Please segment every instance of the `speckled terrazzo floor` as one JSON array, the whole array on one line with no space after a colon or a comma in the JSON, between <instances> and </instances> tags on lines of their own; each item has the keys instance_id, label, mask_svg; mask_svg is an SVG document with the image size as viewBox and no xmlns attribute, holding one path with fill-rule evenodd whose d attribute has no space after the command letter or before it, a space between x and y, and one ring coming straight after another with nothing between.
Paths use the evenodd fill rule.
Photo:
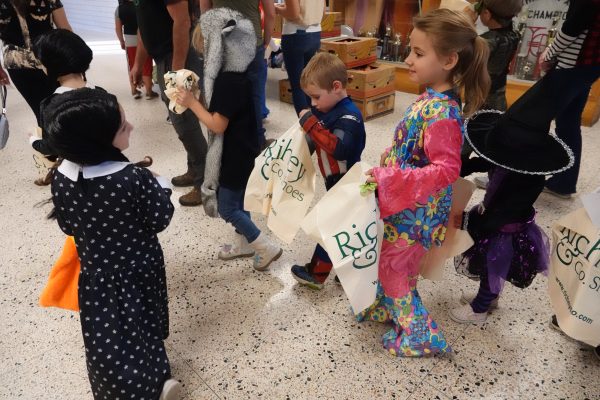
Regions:
<instances>
[{"instance_id":1,"label":"speckled terrazzo floor","mask_svg":"<svg viewBox=\"0 0 600 400\"><path fill-rule=\"evenodd\" d=\"M216 259L219 245L231 230L220 220L207 218L200 208L177 208L172 224L160 237L166 259L169 283L171 334L167 342L173 373L184 385L184 399L472 399L600 399L600 364L587 347L567 339L548 327L550 311L545 278L538 278L525 292L508 286L499 307L482 327L456 324L449 319L447 310L456 305L462 291L473 292L477 284L456 275L449 265L443 282L422 281L419 288L426 305L444 330L456 354L437 359L395 359L382 350L379 339L385 328L373 323L357 324L349 313L343 289L331 280L320 293L296 286L288 270L294 262L306 262L314 246L301 232L292 246L286 246L283 257L264 273L253 271L248 260L223 262ZM70 312L37 307L38 296L65 238L55 223L44 219L49 206L35 207L49 196L49 189L33 186L34 172L27 137L34 125L33 115L15 89L9 89L11 137L7 148L0 153L0 219L3 231L0 258L0 399L92 399L88 383L78 317ZM155 161L154 170L168 177L181 173L186 155L171 126L165 124L166 110L158 101L134 100L129 97L124 56L99 50L88 79L117 95L135 129L128 155L133 161L152 154ZM292 106L278 102L278 81L285 73L270 69L268 84L268 103L271 113L266 127L271 138L282 133L295 122ZM600 127L584 129L585 151L579 190L584 193L600 185L598 155L600 148ZM374 164L390 140L398 115L390 115L367 123L368 140L364 158ZM556 218L581 205L578 200L564 201L543 194L537 203L540 224L546 231ZM396 112L404 109L415 96L397 93ZM173 202L186 191L176 189ZM478 190L472 202L479 201L483 193Z\"/></svg>"}]
</instances>

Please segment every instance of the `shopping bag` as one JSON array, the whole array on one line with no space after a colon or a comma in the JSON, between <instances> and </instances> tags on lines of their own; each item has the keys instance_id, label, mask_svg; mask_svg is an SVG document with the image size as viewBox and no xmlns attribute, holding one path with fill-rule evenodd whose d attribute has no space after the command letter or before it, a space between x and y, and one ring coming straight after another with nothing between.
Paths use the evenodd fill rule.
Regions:
<instances>
[{"instance_id":1,"label":"shopping bag","mask_svg":"<svg viewBox=\"0 0 600 400\"><path fill-rule=\"evenodd\" d=\"M593 346L600 346L600 228L593 225L585 209L581 208L561 218L552 228L552 247L551 262L548 280L548 287L551 303L555 313L560 327L570 337Z\"/></svg>"},{"instance_id":2,"label":"shopping bag","mask_svg":"<svg viewBox=\"0 0 600 400\"><path fill-rule=\"evenodd\" d=\"M80 263L73 236L68 236L64 244L61 254L51 270L48 281L40 296L39 304L44 307L55 307L75 311L79 311L78 296L78 284L80 269Z\"/></svg>"},{"instance_id":3,"label":"shopping bag","mask_svg":"<svg viewBox=\"0 0 600 400\"><path fill-rule=\"evenodd\" d=\"M424 278L434 280L439 280L443 278L444 267L445 261L466 251L475 243L467 231L456 228L454 223L456 218L461 218L464 211L475 189L475 184L467 179L459 178L452 184L452 200L448 225L444 240L441 246L433 246L425 255L421 261L420 273Z\"/></svg>"},{"instance_id":4,"label":"shopping bag","mask_svg":"<svg viewBox=\"0 0 600 400\"><path fill-rule=\"evenodd\" d=\"M380 217L374 192L361 194L360 185L366 182L365 172L372 168L368 164L361 162L354 165L345 175L313 208L302 223L302 229L312 238L322 245L331 259L335 271L355 313L359 313L374 303L376 296L379 260L383 235L383 223Z\"/></svg>"},{"instance_id":5,"label":"shopping bag","mask_svg":"<svg viewBox=\"0 0 600 400\"><path fill-rule=\"evenodd\" d=\"M49 160L46 156L41 153L37 151L32 149L33 153L33 157L34 165L39 177L42 178L46 177L51 168L55 167L55 161ZM42 139L42 131L40 127L36 127L35 134L36 139Z\"/></svg>"},{"instance_id":6,"label":"shopping bag","mask_svg":"<svg viewBox=\"0 0 600 400\"><path fill-rule=\"evenodd\" d=\"M314 196L316 177L315 171L303 130L296 122L289 130L263 150L256 159L254 168L249 178L245 193L244 206L245 210L260 213L267 216L267 225L273 233L286 243L291 243L297 232L303 219L306 215Z\"/></svg>"}]
</instances>

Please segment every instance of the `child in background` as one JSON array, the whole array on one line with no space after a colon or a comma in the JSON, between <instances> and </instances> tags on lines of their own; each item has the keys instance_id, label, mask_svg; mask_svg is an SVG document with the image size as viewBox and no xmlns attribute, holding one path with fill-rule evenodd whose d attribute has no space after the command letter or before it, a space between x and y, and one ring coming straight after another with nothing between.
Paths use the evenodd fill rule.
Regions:
<instances>
[{"instance_id":1,"label":"child in background","mask_svg":"<svg viewBox=\"0 0 600 400\"><path fill-rule=\"evenodd\" d=\"M480 285L477 295L463 295L460 301L463 305L450 311L450 318L459 323L482 323L486 321L489 310L497 307L500 294L506 280L519 288L527 288L538 273L546 273L548 269L550 250L547 236L535 222L535 210L533 206L543 189L546 175L558 173L571 167L573 163L572 153L565 144L544 130L528 127L516 122L506 113L481 110L467 122L465 136L479 157L472 157L462 166L461 175L468 175L472 172L488 172L490 179L483 201L468 212L465 216L463 225L476 243L455 260L457 271L471 278L480 279ZM527 112L527 103L518 102L508 111Z\"/></svg>"},{"instance_id":2,"label":"child in background","mask_svg":"<svg viewBox=\"0 0 600 400\"><path fill-rule=\"evenodd\" d=\"M177 103L190 109L213 135L222 135L222 153L220 163L216 165L212 158L214 147L218 142L210 139L206 167L209 175L213 169L217 170L219 183L217 195L218 213L227 222L232 224L236 231L234 243L224 245L219 253L218 257L223 260L254 256L253 268L260 271L266 270L270 264L281 256L283 250L255 226L248 212L244 210L244 195L247 182L259 152L259 139L256 134L256 124L251 84L246 73L248 66L254 58L256 38L250 21L244 18L240 13L224 8L218 8L207 11L202 15L194 33L192 41L194 47L201 53L204 48L205 70L205 98L208 109L188 91L181 89L177 91Z\"/></svg>"},{"instance_id":3,"label":"child in background","mask_svg":"<svg viewBox=\"0 0 600 400\"><path fill-rule=\"evenodd\" d=\"M135 6L132 0L119 0L119 4L115 11L115 30L122 49L126 51L126 55L128 64L128 70L130 71L134 63L137 50L137 35L138 27ZM142 79L146 94L146 100L157 98L158 94L152 90L153 86L152 77L152 58L149 56L143 66ZM134 99L141 99L141 93L135 85L130 82L131 89L131 93Z\"/></svg>"},{"instance_id":4,"label":"child in background","mask_svg":"<svg viewBox=\"0 0 600 400\"><path fill-rule=\"evenodd\" d=\"M55 29L41 36L36 40L33 50L36 57L44 67L49 78L57 81L60 86L55 90L54 94L43 100L40 106L40 116L44 114L43 110L46 104L55 96L72 90L86 87L96 88L87 82L85 75L93 58L93 52L81 37L68 30L60 29ZM33 148L44 155L52 158L56 155L50 147L45 137L45 133L42 129L42 139L31 135L30 140ZM51 174L44 180L43 184L50 184ZM46 124L42 119L41 124Z\"/></svg>"},{"instance_id":5,"label":"child in background","mask_svg":"<svg viewBox=\"0 0 600 400\"><path fill-rule=\"evenodd\" d=\"M490 51L488 62L488 70L491 80L491 86L490 91L482 108L503 111L507 109L506 92L507 77L510 63L516 52L520 38L518 33L513 29L512 18L520 12L522 5L522 0L481 0L474 6L480 20L489 30L481 35L487 41ZM470 157L472 150L469 144L464 142L461 156L464 163ZM479 188L486 189L488 177L476 177L474 181Z\"/></svg>"},{"instance_id":6,"label":"child in background","mask_svg":"<svg viewBox=\"0 0 600 400\"><path fill-rule=\"evenodd\" d=\"M166 181L146 169L132 165L122 153L128 146L132 129L115 97L103 91L84 88L73 90L52 98L44 109L45 130L51 147L63 161L57 170L52 183L54 214L61 229L67 235L74 236L81 267L78 286L78 300L88 374L94 399L135 398L170 400L179 399L180 383L172 379L164 342L169 333L167 286L163 254L156 235L169 225L174 209L169 198L171 193Z\"/></svg>"},{"instance_id":7,"label":"child in background","mask_svg":"<svg viewBox=\"0 0 600 400\"><path fill-rule=\"evenodd\" d=\"M478 36L473 23L466 14L444 9L437 9L414 19L414 29L411 34L411 53L406 60L411 80L427 86L427 90L407 109L396 129L391 147L381 155L381 165L367 172L369 183L376 182L381 216L384 221L384 236L379 267L377 299L372 306L357 316L359 321L368 319L380 322L392 321L393 327L383 337L383 346L394 356L428 356L452 351L440 329L423 304L416 287L422 259L433 246L441 246L447 228L452 195L452 184L459 176L461 163L460 152L463 140L461 109L458 93L463 92L469 102L465 109L466 114L474 112L484 103L490 84L487 71L488 47L484 39Z\"/></svg>"},{"instance_id":8,"label":"child in background","mask_svg":"<svg viewBox=\"0 0 600 400\"><path fill-rule=\"evenodd\" d=\"M360 161L366 140L365 128L361 113L348 96L346 91L347 77L346 67L338 57L328 53L319 53L309 61L301 76L301 87L311 99L312 108L300 112L300 124L304 130L311 150L317 153L318 164L325 183L326 190L330 190L356 162ZM331 260L323 248L318 244L310 262L303 266L293 265L291 271L293 276L299 283L314 289L321 289L332 268Z\"/></svg>"}]
</instances>

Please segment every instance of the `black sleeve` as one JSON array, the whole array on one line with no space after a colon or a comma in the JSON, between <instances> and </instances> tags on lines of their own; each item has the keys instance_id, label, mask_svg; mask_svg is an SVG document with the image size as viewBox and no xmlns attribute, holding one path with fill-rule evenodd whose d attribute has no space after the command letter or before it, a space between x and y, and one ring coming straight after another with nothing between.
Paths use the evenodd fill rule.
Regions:
<instances>
[{"instance_id":1,"label":"black sleeve","mask_svg":"<svg viewBox=\"0 0 600 400\"><path fill-rule=\"evenodd\" d=\"M571 37L576 37L590 27L599 11L597 6L590 0L571 0L569 6L566 17L566 18L560 30Z\"/></svg>"},{"instance_id":2,"label":"black sleeve","mask_svg":"<svg viewBox=\"0 0 600 400\"><path fill-rule=\"evenodd\" d=\"M136 177L134 192L134 196L135 207L139 217L147 230L152 233L157 233L166 229L170 222L174 212L174 208L170 200L171 190L162 188L157 180L147 168L133 167L133 170Z\"/></svg>"},{"instance_id":3,"label":"black sleeve","mask_svg":"<svg viewBox=\"0 0 600 400\"><path fill-rule=\"evenodd\" d=\"M460 174L461 177L465 177L470 175L476 172L487 172L491 168L491 164L483 158L479 157L475 157L467 158L463 157L462 162Z\"/></svg>"},{"instance_id":4,"label":"black sleeve","mask_svg":"<svg viewBox=\"0 0 600 400\"><path fill-rule=\"evenodd\" d=\"M210 106L208 111L212 113L216 112L231 120L234 117L247 105L248 97L244 95L246 92L243 83L235 77L230 77L233 79L228 79L223 75L219 75L214 83L212 98L210 102Z\"/></svg>"}]
</instances>

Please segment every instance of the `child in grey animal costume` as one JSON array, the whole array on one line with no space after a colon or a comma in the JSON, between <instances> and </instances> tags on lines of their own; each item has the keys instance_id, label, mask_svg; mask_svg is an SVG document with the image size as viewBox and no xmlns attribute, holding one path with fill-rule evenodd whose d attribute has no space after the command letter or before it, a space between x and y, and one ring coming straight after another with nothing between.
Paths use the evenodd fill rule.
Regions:
<instances>
[{"instance_id":1,"label":"child in grey animal costume","mask_svg":"<svg viewBox=\"0 0 600 400\"><path fill-rule=\"evenodd\" d=\"M258 140L255 134L256 127L250 82L245 72L254 57L256 39L252 23L238 12L227 8L216 8L204 13L195 29L192 41L195 48L204 54L204 105L188 91L179 88L176 97L177 103L190 109L208 128L208 147L204 183L201 189L202 199L205 211L209 216L216 217L220 214L223 219L234 226L236 233L233 244L224 245L219 252L219 258L225 260L254 256L254 269L263 270L282 255L282 249L261 232L252 221L248 212L244 211L244 195L247 182L254 165L254 161L260 150Z\"/></svg>"}]
</instances>

